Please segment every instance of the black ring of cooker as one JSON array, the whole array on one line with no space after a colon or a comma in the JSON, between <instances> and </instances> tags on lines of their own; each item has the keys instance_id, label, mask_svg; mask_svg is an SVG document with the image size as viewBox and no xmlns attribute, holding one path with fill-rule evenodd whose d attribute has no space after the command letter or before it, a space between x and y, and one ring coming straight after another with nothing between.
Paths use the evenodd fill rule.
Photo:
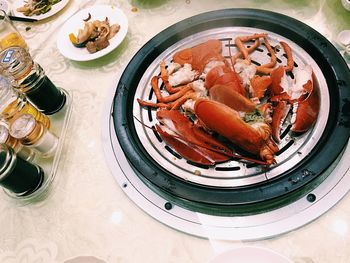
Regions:
<instances>
[{"instance_id":1,"label":"black ring of cooker","mask_svg":"<svg viewBox=\"0 0 350 263\"><path fill-rule=\"evenodd\" d=\"M257 213L283 206L297 199L316 188L324 179L324 172L336 159L341 153L348 141L350 129L350 74L346 63L334 46L322 35L310 27L299 21L281 14L268 11L251 9L226 9L201 14L184 20L164 30L147 42L132 59L126 68L118 84L114 100L113 111L114 125L119 142L129 162L138 176L151 188L168 200L186 208L211 214L244 214ZM272 31L293 41L309 53L319 66L327 82L330 92L330 112L325 129L319 141L310 154L293 168L270 181L251 186L235 188L208 187L183 180L157 164L147 153L138 137L134 127L133 110L133 104L135 91L142 76L148 67L164 50L182 39L195 33L213 28L230 26L249 27Z\"/></svg>"}]
</instances>

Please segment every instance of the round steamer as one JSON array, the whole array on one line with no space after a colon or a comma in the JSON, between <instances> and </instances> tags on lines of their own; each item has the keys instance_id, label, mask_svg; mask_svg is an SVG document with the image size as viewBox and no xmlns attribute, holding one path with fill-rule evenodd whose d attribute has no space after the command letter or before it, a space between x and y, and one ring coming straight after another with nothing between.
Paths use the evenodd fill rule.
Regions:
<instances>
[{"instance_id":1,"label":"round steamer","mask_svg":"<svg viewBox=\"0 0 350 263\"><path fill-rule=\"evenodd\" d=\"M347 86L350 82L348 71L345 63L335 48L321 35L309 27L295 20L276 13L246 9L232 9L206 13L183 21L163 31L147 43L135 56L129 64L120 80L114 102L114 125L119 142L127 158L137 175L156 192L175 203L193 210L213 214L248 214L271 210L290 203L314 189L325 179L323 173L334 161L342 151L349 137L349 101L350 93ZM316 76L321 96L321 106L318 120L311 130L301 135L292 134L288 128L288 121L283 128L284 132L282 141L279 145L280 150L276 156L277 164L268 168L239 161L231 161L211 167L191 163L180 156L165 144L148 126L152 126L157 122L154 111L139 107L136 99L156 101L150 85L151 76L159 75L159 63L163 59L168 65L176 51L201 43L213 38L221 40L224 56L228 57L236 52L234 38L241 35L249 35L267 31L271 45L276 48L279 64L286 65L286 58L283 49L279 47L279 41L286 41L292 49L296 67L301 67L310 63ZM253 63L258 65L270 62L270 56L263 44L252 55ZM292 72L288 77L294 77Z\"/></svg>"}]
</instances>

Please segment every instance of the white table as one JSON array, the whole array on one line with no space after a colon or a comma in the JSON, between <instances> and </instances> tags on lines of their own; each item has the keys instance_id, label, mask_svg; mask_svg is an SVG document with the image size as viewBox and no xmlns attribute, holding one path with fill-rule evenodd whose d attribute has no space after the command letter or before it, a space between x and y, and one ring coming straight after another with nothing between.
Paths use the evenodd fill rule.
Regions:
<instances>
[{"instance_id":1,"label":"white table","mask_svg":"<svg viewBox=\"0 0 350 263\"><path fill-rule=\"evenodd\" d=\"M236 7L260 8L278 12L297 18L320 32L330 40L334 42L338 33L350 27L350 12L342 8L340 0L280 1L229 0L213 1L209 0L127 1L123 0L91 1L95 4L99 3L110 4L122 9L129 19L129 31L125 40L118 48L107 56L92 62L74 62L62 57L56 46L56 37L61 25L86 1L71 0L64 10L49 19L34 24L17 22L17 27L27 42L34 58L44 69L52 81L70 92L73 96L73 110L58 170L49 195L43 202L22 206L8 200L7 196L0 194L0 262L5 263L63 262L77 257L88 256L94 257L104 262L122 263L135 262L177 262L186 263L207 261L216 254L225 249L247 245L269 248L299 263L310 263L349 262L350 226L350 196L348 195L336 206L314 222L295 231L267 240L251 242L208 240L191 236L172 229L158 222L145 213L130 200L116 183L106 163L101 140L101 121L109 89L115 84L133 55L150 39L162 30L183 19L206 11ZM75 262L90 262L86 259ZM139 9L133 10L134 5Z\"/></svg>"}]
</instances>

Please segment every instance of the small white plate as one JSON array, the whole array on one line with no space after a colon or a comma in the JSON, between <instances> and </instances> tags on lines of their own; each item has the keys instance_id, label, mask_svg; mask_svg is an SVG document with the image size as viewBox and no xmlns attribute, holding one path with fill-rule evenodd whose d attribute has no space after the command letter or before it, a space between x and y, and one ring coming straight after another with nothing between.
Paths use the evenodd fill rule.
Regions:
<instances>
[{"instance_id":1,"label":"small white plate","mask_svg":"<svg viewBox=\"0 0 350 263\"><path fill-rule=\"evenodd\" d=\"M253 247L247 246L249 247L242 247L231 249L219 254L210 260L208 263L258 263L256 262L263 263L293 263L292 261L281 255L269 249L257 247Z\"/></svg>"},{"instance_id":2,"label":"small white plate","mask_svg":"<svg viewBox=\"0 0 350 263\"><path fill-rule=\"evenodd\" d=\"M44 14L29 16L25 16L23 13L16 11L16 9L24 5L27 1L28 0L15 0L13 4L12 5L13 8L12 13L15 16L27 18L31 18L39 20L42 20L50 17L54 15L60 11L67 5L70 0L62 0L52 6L51 10Z\"/></svg>"},{"instance_id":3,"label":"small white plate","mask_svg":"<svg viewBox=\"0 0 350 263\"><path fill-rule=\"evenodd\" d=\"M118 45L122 42L126 35L128 30L128 22L127 18L123 12L119 9L115 7L107 5L95 5L80 11L70 18L63 26L60 31L58 35L57 42L57 46L62 55L72 60L79 61L89 61L103 56L114 50ZM91 21L98 20L104 20L107 16L110 22L110 25L117 23L120 25L120 30L113 38L109 40L110 45L104 49L91 54L86 48L78 48L74 46L71 42L69 38L70 33L78 34L78 30L84 28L84 23L86 23L82 20L87 18L89 13L91 14Z\"/></svg>"}]
</instances>

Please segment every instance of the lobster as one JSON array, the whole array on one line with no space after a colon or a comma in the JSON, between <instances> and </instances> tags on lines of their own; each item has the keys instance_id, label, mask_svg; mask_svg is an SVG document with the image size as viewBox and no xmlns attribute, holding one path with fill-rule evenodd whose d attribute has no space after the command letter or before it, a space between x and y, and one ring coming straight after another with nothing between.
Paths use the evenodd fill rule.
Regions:
<instances>
[{"instance_id":1,"label":"lobster","mask_svg":"<svg viewBox=\"0 0 350 263\"><path fill-rule=\"evenodd\" d=\"M166 143L184 158L196 163L211 165L227 161L233 158L246 160L264 165L270 165L275 163L274 155L280 150L275 142L279 142L280 127L292 107L294 111L292 131L299 132L305 131L311 127L317 118L319 107L319 94L314 75L310 78L305 78L302 73L298 79L298 83L305 79L302 91L296 98L294 94L288 94L284 88L285 74L293 69L294 63L290 47L285 43L280 42L287 55L287 65L275 68L276 56L267 39L266 33L236 38L235 43L240 51L231 57L231 64L222 55L222 43L218 40L210 40L192 47L181 50L174 54L173 61L177 68L190 68L190 78L175 85L170 83L172 75L171 65L167 68L163 60L160 64L160 75L152 77L151 84L152 88L157 98L157 102L149 102L138 99L139 104L144 107L152 107L157 109L157 119L160 123L155 125L155 129ZM243 66L252 64L249 55L260 43L259 38L263 38L265 46L271 54L271 62L255 68L254 75L248 80L249 88L235 68L239 61ZM243 150L258 157L258 159L238 155L223 143L211 136L212 132L219 134ZM160 90L159 79L163 82L165 88L169 95L165 97ZM267 91L271 97L268 103L260 104L260 99L264 98ZM249 41L255 41L253 46L246 48L243 43ZM194 124L186 115L193 114L196 120ZM271 108L273 111L271 120L270 116ZM245 60L238 61L241 57Z\"/></svg>"},{"instance_id":2,"label":"lobster","mask_svg":"<svg viewBox=\"0 0 350 263\"><path fill-rule=\"evenodd\" d=\"M271 90L272 96L270 100L276 104L273 111L272 122L272 136L278 143L280 140L280 133L282 125L291 109L292 109L291 126L290 131L297 133L301 133L307 131L313 126L317 119L320 107L320 93L316 78L312 70L311 66L307 65L303 68L296 70L295 77L293 81L288 82L285 68L281 67L276 68L271 74L272 81Z\"/></svg>"}]
</instances>

